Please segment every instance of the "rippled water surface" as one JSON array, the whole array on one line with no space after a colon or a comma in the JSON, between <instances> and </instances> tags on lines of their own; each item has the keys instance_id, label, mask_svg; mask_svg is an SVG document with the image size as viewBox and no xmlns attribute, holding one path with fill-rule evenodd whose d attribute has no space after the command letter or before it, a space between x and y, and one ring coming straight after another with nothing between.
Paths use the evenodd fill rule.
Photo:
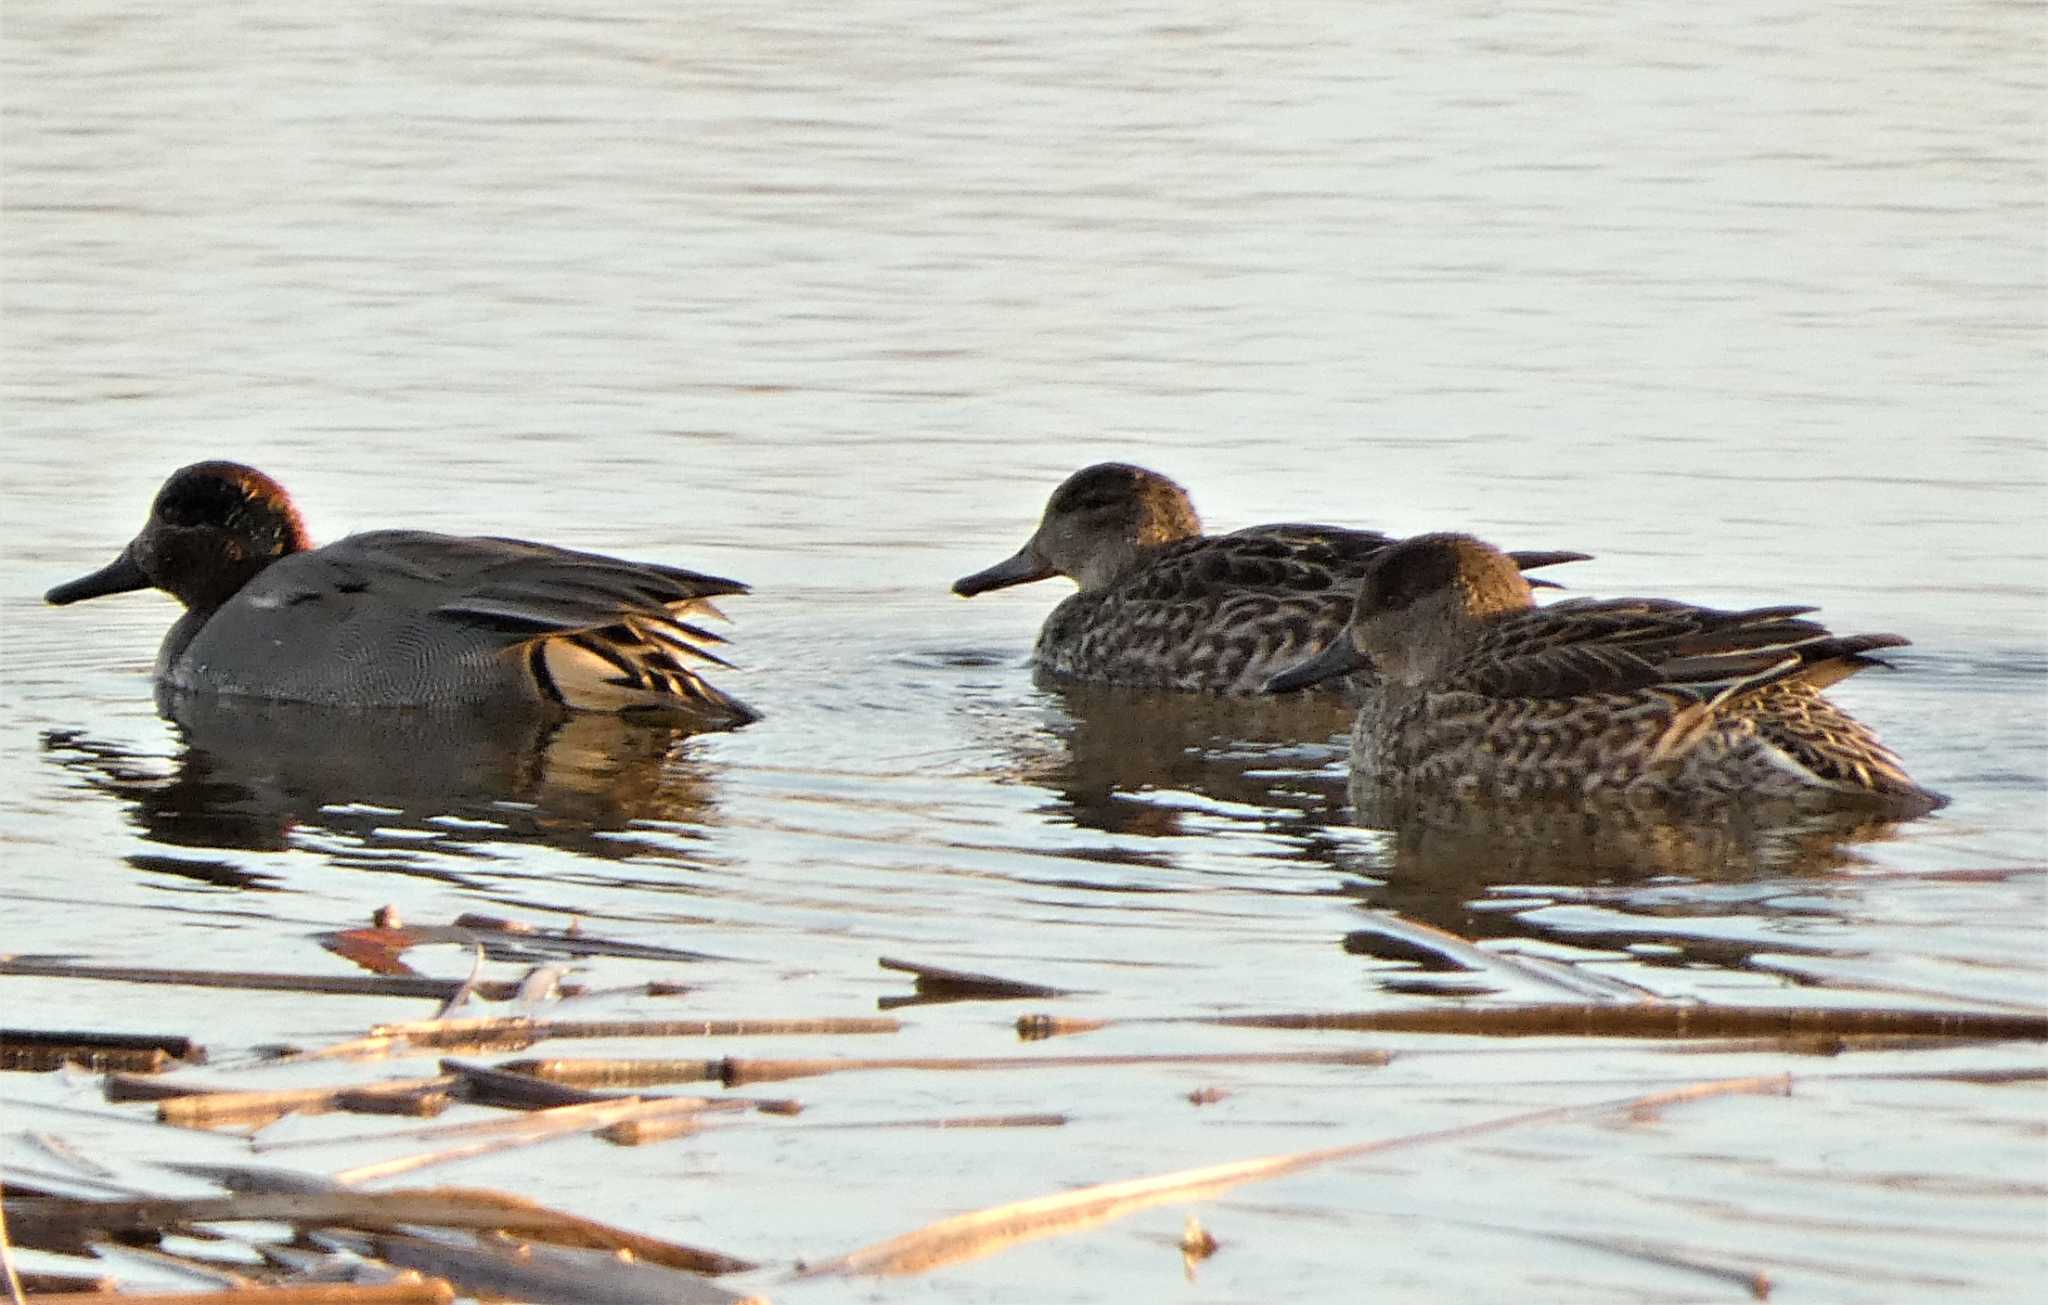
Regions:
<instances>
[{"instance_id":1,"label":"rippled water surface","mask_svg":"<svg viewBox=\"0 0 2048 1305\"><path fill-rule=\"evenodd\" d=\"M314 939L389 904L422 923L477 911L707 954L701 962L585 961L592 989L680 978L688 995L613 999L630 1015L857 1015L910 991L884 955L1079 988L1059 1013L1112 1017L1444 1004L1447 992L1555 999L1519 971L1431 974L1389 954L1385 913L1664 996L1791 1004L2041 1007L2048 777L2048 497L2043 17L2027 4L1670 7L1614 19L1600 6L845 3L825 15L736 4L566 7L12 4L4 28L6 286L2 951L161 966L356 973ZM2036 1048L1672 1057L1636 1043L1481 1043L1130 1024L1049 1045L1056 1053L1414 1048L1388 1069L1279 1064L993 1074L848 1073L792 1085L813 1124L1061 1110L1065 1128L938 1133L755 1125L627 1153L587 1139L465 1163L445 1175L779 1264L831 1255L959 1211L1085 1183L1462 1123L1741 1072L1827 1074L1783 1098L1735 1098L1623 1121L1553 1124L1244 1187L1200 1208L1224 1249L1183 1282L1174 1209L916 1279L766 1284L777 1300L1744 1299L1731 1282L1614 1252L1630 1239L1772 1274L1776 1300L2008 1299L2042 1275L2048 1163L2037 1088L1838 1077L1845 1071L2039 1065ZM1926 821L1841 834L1698 830L1684 838L1396 836L1351 821L1338 714L1311 704L1202 705L1034 685L1023 658L1064 581L958 601L947 583L1014 550L1060 476L1112 456L1181 478L1214 528L1313 518L1595 553L1560 577L1580 591L1819 606L1839 629L1900 631L1914 646L1834 691L1954 803ZM159 595L48 610L37 595L113 556L168 470L206 456L247 460L289 485L320 539L386 524L530 536L742 577L727 685L768 714L746 731L685 739L608 720L474 739L156 714L148 669L175 608ZM0 977L4 1024L189 1032L221 1053L430 1013L423 1003ZM1015 1055L1013 1002L910 1006L894 1038L720 1043L702 1055ZM91 1081L14 1075L0 1085L11 1146L30 1128L151 1159L158 1135L45 1110L98 1103ZM244 1157L240 1140L197 1137L177 1157ZM413 955L431 973L465 974L467 951ZM324 1173L358 1158L342 1147L293 1157Z\"/></svg>"}]
</instances>

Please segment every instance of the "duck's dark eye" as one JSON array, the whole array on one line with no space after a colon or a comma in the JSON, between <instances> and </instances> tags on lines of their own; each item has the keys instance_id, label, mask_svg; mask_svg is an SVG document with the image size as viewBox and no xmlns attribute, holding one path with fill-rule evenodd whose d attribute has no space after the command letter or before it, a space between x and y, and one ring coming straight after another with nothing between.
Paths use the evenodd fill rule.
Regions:
<instances>
[{"instance_id":1,"label":"duck's dark eye","mask_svg":"<svg viewBox=\"0 0 2048 1305\"><path fill-rule=\"evenodd\" d=\"M1129 487L1095 484L1081 487L1078 491L1064 494L1053 504L1054 512L1066 514L1091 514L1115 509L1129 502L1132 496Z\"/></svg>"},{"instance_id":2,"label":"duck's dark eye","mask_svg":"<svg viewBox=\"0 0 2048 1305\"><path fill-rule=\"evenodd\" d=\"M1124 496L1112 493L1096 493L1068 503L1065 510L1074 514L1096 514L1117 510L1129 500Z\"/></svg>"},{"instance_id":3,"label":"duck's dark eye","mask_svg":"<svg viewBox=\"0 0 2048 1305\"><path fill-rule=\"evenodd\" d=\"M1148 474L1141 469L1121 464L1101 464L1078 473L1055 492L1049 507L1056 513L1093 513L1120 506L1138 496L1141 486Z\"/></svg>"}]
</instances>

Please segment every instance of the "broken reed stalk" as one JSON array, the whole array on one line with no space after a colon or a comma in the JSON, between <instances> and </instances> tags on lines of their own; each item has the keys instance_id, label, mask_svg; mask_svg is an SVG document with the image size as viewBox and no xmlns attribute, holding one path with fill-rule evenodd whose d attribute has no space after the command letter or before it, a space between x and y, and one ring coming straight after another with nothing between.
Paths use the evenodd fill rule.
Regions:
<instances>
[{"instance_id":1,"label":"broken reed stalk","mask_svg":"<svg viewBox=\"0 0 2048 1305\"><path fill-rule=\"evenodd\" d=\"M401 976L341 976L242 971L190 970L156 967L108 966L23 958L0 958L0 976L40 977L327 994L422 998L445 1001L463 986L461 981ZM517 993L516 983L486 982L475 985L474 992L494 1000L507 1000Z\"/></svg>"},{"instance_id":2,"label":"broken reed stalk","mask_svg":"<svg viewBox=\"0 0 2048 1305\"><path fill-rule=\"evenodd\" d=\"M167 1250L162 1246L131 1246L123 1247L122 1257L211 1284L217 1290L244 1288L262 1285L260 1280L249 1275L249 1265L226 1267L219 1261ZM245 1252L256 1252L252 1242L217 1236L210 1231L203 1233L196 1229L191 1231L225 1252L230 1246Z\"/></svg>"},{"instance_id":3,"label":"broken reed stalk","mask_svg":"<svg viewBox=\"0 0 2048 1305\"><path fill-rule=\"evenodd\" d=\"M449 1088L458 1081L451 1075L319 1088L253 1091L188 1088L162 1095L161 1090L175 1085L110 1079L105 1089L109 1100L144 1098L161 1100L157 1112L160 1122L184 1127L207 1128L266 1122L290 1113L322 1113L344 1108L348 1099L375 1102L388 1107L394 1102L426 1102L430 1109L436 1092L445 1106Z\"/></svg>"},{"instance_id":4,"label":"broken reed stalk","mask_svg":"<svg viewBox=\"0 0 2048 1305\"><path fill-rule=\"evenodd\" d=\"M660 1059L552 1058L509 1061L497 1066L499 1070L552 1083L590 1089L617 1089L722 1080L725 1059Z\"/></svg>"},{"instance_id":5,"label":"broken reed stalk","mask_svg":"<svg viewBox=\"0 0 2048 1305\"><path fill-rule=\"evenodd\" d=\"M745 1298L697 1274L588 1250L566 1250L524 1243L476 1242L466 1244L400 1234L331 1237L332 1244L391 1264L446 1278L468 1296L484 1301L576 1302L589 1305L766 1305L757 1298Z\"/></svg>"},{"instance_id":6,"label":"broken reed stalk","mask_svg":"<svg viewBox=\"0 0 2048 1305\"><path fill-rule=\"evenodd\" d=\"M29 1272L18 1275L24 1294L37 1298L33 1305L40 1305L44 1299L55 1298L62 1300L62 1293L72 1293L74 1299L90 1300L96 1305L108 1305L118 1285L112 1277L104 1275ZM20 1297L13 1297L14 1305L32 1305Z\"/></svg>"},{"instance_id":7,"label":"broken reed stalk","mask_svg":"<svg viewBox=\"0 0 2048 1305\"><path fill-rule=\"evenodd\" d=\"M1957 1045L1960 1040L1919 1034L1901 1034L1837 1035L1814 1034L1789 1036L1704 1039L1694 1042L1673 1042L1655 1049L1661 1054L1678 1056L1693 1055L1776 1054L1815 1057L1831 1057L1850 1051L1928 1050Z\"/></svg>"},{"instance_id":8,"label":"broken reed stalk","mask_svg":"<svg viewBox=\"0 0 2048 1305\"><path fill-rule=\"evenodd\" d=\"M4 1182L0 1182L0 1278L4 1278L12 1305L25 1305L23 1284L14 1261L12 1243L7 1226Z\"/></svg>"},{"instance_id":9,"label":"broken reed stalk","mask_svg":"<svg viewBox=\"0 0 2048 1305\"><path fill-rule=\"evenodd\" d=\"M628 1093L596 1091L555 1081L526 1071L525 1067L541 1062L512 1062L498 1068L445 1058L440 1063L442 1068L463 1077L473 1102L523 1109L641 1099ZM720 1108L740 1109L751 1107L770 1113L798 1114L802 1106L792 1099L739 1098ZM715 1105L706 1098L689 1098L706 1101L706 1109Z\"/></svg>"},{"instance_id":10,"label":"broken reed stalk","mask_svg":"<svg viewBox=\"0 0 2048 1305\"><path fill-rule=\"evenodd\" d=\"M549 950L564 952L572 956L680 962L730 961L731 957L677 948L605 938L584 933L579 922L573 922L567 929L540 927L524 921L467 912L454 918L453 926L469 935L489 935L520 944L543 943Z\"/></svg>"},{"instance_id":11,"label":"broken reed stalk","mask_svg":"<svg viewBox=\"0 0 2048 1305\"><path fill-rule=\"evenodd\" d=\"M1665 1039L1788 1037L1916 1036L1981 1040L2048 1040L2048 1012L2007 1012L1873 1008L1830 1009L1662 1003L1545 1003L1517 1005L1448 1006L1349 1012L1310 1012L1223 1016L1204 1015L1106 1021L1039 1015L1020 1016L1016 1026L1020 1038L1032 1040L1120 1025L1181 1023L1282 1030L1428 1033L1500 1037L1560 1036Z\"/></svg>"},{"instance_id":12,"label":"broken reed stalk","mask_svg":"<svg viewBox=\"0 0 2048 1305\"><path fill-rule=\"evenodd\" d=\"M883 1017L834 1017L751 1020L548 1020L510 1017L427 1021L373 1026L368 1037L399 1039L414 1047L488 1047L517 1050L548 1039L711 1037L886 1034L901 1031L901 1021Z\"/></svg>"},{"instance_id":13,"label":"broken reed stalk","mask_svg":"<svg viewBox=\"0 0 2048 1305\"><path fill-rule=\"evenodd\" d=\"M884 1070L959 1071L1170 1066L1288 1064L1328 1064L1379 1067L1389 1063L1388 1053L1372 1050L1255 1053L1163 1053L1057 1056L846 1058L726 1058L715 1060L599 1060L553 1059L509 1062L499 1068L555 1082L651 1085L665 1082L718 1081L729 1087L846 1072Z\"/></svg>"},{"instance_id":14,"label":"broken reed stalk","mask_svg":"<svg viewBox=\"0 0 2048 1305\"><path fill-rule=\"evenodd\" d=\"M199 1064L205 1059L204 1050L188 1038L171 1035L132 1035L95 1032L0 1029L0 1072L51 1072L70 1062L101 1072L156 1072L173 1060Z\"/></svg>"},{"instance_id":15,"label":"broken reed stalk","mask_svg":"<svg viewBox=\"0 0 2048 1305\"><path fill-rule=\"evenodd\" d=\"M538 1077L444 1057L440 1062L442 1070L462 1078L470 1102L516 1109L537 1109L623 1099L623 1094L596 1092L546 1081Z\"/></svg>"},{"instance_id":16,"label":"broken reed stalk","mask_svg":"<svg viewBox=\"0 0 2048 1305\"><path fill-rule=\"evenodd\" d=\"M15 1197L6 1202L17 1244L80 1252L93 1240L179 1232L195 1223L253 1221L385 1230L407 1225L496 1232L554 1245L627 1253L640 1260L712 1276L756 1268L750 1261L636 1233L548 1208L531 1201L488 1189L428 1188L367 1192L346 1190L245 1192L212 1197L97 1200L62 1197Z\"/></svg>"},{"instance_id":17,"label":"broken reed stalk","mask_svg":"<svg viewBox=\"0 0 2048 1305\"><path fill-rule=\"evenodd\" d=\"M368 1059L409 1053L413 1047L403 1039L388 1037L362 1037L313 1049L288 1049L275 1056L268 1063L280 1065L325 1060L349 1060Z\"/></svg>"},{"instance_id":18,"label":"broken reed stalk","mask_svg":"<svg viewBox=\"0 0 2048 1305\"><path fill-rule=\"evenodd\" d=\"M1331 1064L1379 1068L1391 1060L1384 1051L1363 1051L1244 1053L1151 1053L1092 1056L832 1059L755 1059L727 1058L721 1079L728 1087L861 1070L974 1071L1006 1071L1031 1069L1118 1068L1153 1066L1179 1066L1279 1064Z\"/></svg>"},{"instance_id":19,"label":"broken reed stalk","mask_svg":"<svg viewBox=\"0 0 2048 1305\"><path fill-rule=\"evenodd\" d=\"M444 1149L362 1165L333 1174L333 1180L349 1187L424 1168L522 1146L527 1146L629 1122L700 1114L713 1103L696 1098L641 1099L629 1098L535 1110L511 1119L451 1126L471 1135L482 1135L484 1139Z\"/></svg>"},{"instance_id":20,"label":"broken reed stalk","mask_svg":"<svg viewBox=\"0 0 2048 1305\"><path fill-rule=\"evenodd\" d=\"M1325 1164L1393 1150L1467 1139L1529 1125L1649 1111L1680 1103L1733 1094L1790 1091L1791 1076L1775 1075L1691 1084L1683 1088L1579 1106L1553 1107L1446 1129L1264 1157L1083 1188L1053 1196L1002 1205L947 1219L825 1262L800 1268L797 1277L862 1274L895 1275L919 1273L951 1263L983 1256L1025 1241L1086 1229L1156 1205L1200 1199L1249 1182L1275 1178Z\"/></svg>"},{"instance_id":21,"label":"broken reed stalk","mask_svg":"<svg viewBox=\"0 0 2048 1305\"><path fill-rule=\"evenodd\" d=\"M454 991L443 1000L435 1015L438 1020L452 1017L455 1011L467 1004L481 979L485 958L484 949L480 942L472 945L472 967L470 973L459 981ZM523 995L523 984L514 990L516 995Z\"/></svg>"},{"instance_id":22,"label":"broken reed stalk","mask_svg":"<svg viewBox=\"0 0 2048 1305\"><path fill-rule=\"evenodd\" d=\"M1386 959L1420 960L1472 973L1493 974L1550 989L1565 996L1600 1001L1638 1002L1655 999L1647 989L1593 972L1535 957L1527 957L1485 949L1461 935L1410 919L1392 911L1367 911L1355 936L1368 938L1375 944L1369 954ZM1347 936L1346 951L1360 951Z\"/></svg>"},{"instance_id":23,"label":"broken reed stalk","mask_svg":"<svg viewBox=\"0 0 2048 1305\"><path fill-rule=\"evenodd\" d=\"M1067 1115L1055 1113L1042 1113L876 1121L853 1121L799 1125L808 1131L889 1130L932 1129L937 1130L1023 1128L1032 1127L1061 1127L1070 1122Z\"/></svg>"},{"instance_id":24,"label":"broken reed stalk","mask_svg":"<svg viewBox=\"0 0 2048 1305\"><path fill-rule=\"evenodd\" d=\"M415 1278L411 1280L376 1284L319 1284L241 1287L222 1291L121 1293L113 1296L92 1292L38 1295L33 1305L448 1305L456 1299L453 1287L446 1280Z\"/></svg>"},{"instance_id":25,"label":"broken reed stalk","mask_svg":"<svg viewBox=\"0 0 2048 1305\"><path fill-rule=\"evenodd\" d=\"M1959 1082L1986 1085L2002 1085L2048 1079L2048 1067L2027 1066L1925 1071L1903 1070L1879 1071L1833 1071L1804 1076L1810 1080L1831 1082L1844 1081L1892 1081Z\"/></svg>"},{"instance_id":26,"label":"broken reed stalk","mask_svg":"<svg viewBox=\"0 0 2048 1305\"><path fill-rule=\"evenodd\" d=\"M1037 997L1049 998L1071 995L1072 990L980 973L930 965L882 956L878 961L880 968L912 974L915 979L915 990L920 996L930 998L976 998L1007 999Z\"/></svg>"},{"instance_id":27,"label":"broken reed stalk","mask_svg":"<svg viewBox=\"0 0 2048 1305\"><path fill-rule=\"evenodd\" d=\"M1545 1233L1549 1238L1615 1255L1711 1278L1746 1290L1753 1299L1766 1300L1771 1292L1771 1279L1767 1270L1717 1262L1696 1251L1660 1246L1643 1239L1606 1237L1560 1233Z\"/></svg>"},{"instance_id":28,"label":"broken reed stalk","mask_svg":"<svg viewBox=\"0 0 2048 1305\"><path fill-rule=\"evenodd\" d=\"M703 1124L694 1114L679 1117L649 1120L624 1120L596 1130L595 1136L608 1143L619 1146L637 1146L650 1145L692 1135L702 1130Z\"/></svg>"},{"instance_id":29,"label":"broken reed stalk","mask_svg":"<svg viewBox=\"0 0 2048 1305\"><path fill-rule=\"evenodd\" d=\"M254 1141L249 1149L261 1153L340 1145L357 1145L401 1139L436 1140L468 1136L500 1137L530 1130L548 1130L551 1121L573 1120L575 1110L601 1114L604 1108L634 1105L662 1106L627 1116L642 1119L676 1115L741 1112L757 1106L754 1100L668 1097L644 1098L628 1096L529 1111L513 1116L331 1137L288 1139L274 1142Z\"/></svg>"}]
</instances>

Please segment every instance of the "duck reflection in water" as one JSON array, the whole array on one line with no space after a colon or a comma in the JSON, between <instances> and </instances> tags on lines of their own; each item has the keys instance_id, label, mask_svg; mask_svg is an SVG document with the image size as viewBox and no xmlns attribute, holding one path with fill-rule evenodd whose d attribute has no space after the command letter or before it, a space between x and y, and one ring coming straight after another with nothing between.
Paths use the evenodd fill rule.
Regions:
<instances>
[{"instance_id":1,"label":"duck reflection in water","mask_svg":"<svg viewBox=\"0 0 2048 1305\"><path fill-rule=\"evenodd\" d=\"M1593 807L1565 802L1481 803L1451 799L1384 805L1371 782L1354 779L1349 788L1357 824L1391 833L1378 874L1387 881L1388 904L1448 928L1470 917L1463 904L1501 885L1634 885L1662 877L1717 883L1821 874L1858 860L1853 844L1889 837L1897 822L1847 814L1763 812L1738 806L1682 813L1651 807Z\"/></svg>"},{"instance_id":2,"label":"duck reflection in water","mask_svg":"<svg viewBox=\"0 0 2048 1305\"><path fill-rule=\"evenodd\" d=\"M1667 876L1714 883L1824 873L1857 860L1853 844L1888 837L1892 822L1840 813L1763 813L1739 807L1679 817L1653 808L1590 809L1579 803L1486 804L1457 799L1386 806L1373 783L1335 774L1352 708L1339 698L1307 696L1237 699L1133 691L1045 679L1040 686L1058 708L1043 731L1009 745L1021 758L1017 777L1057 795L1051 811L1079 827L1120 835L1173 838L1212 833L1219 813L1294 844L1303 863L1377 881L1372 901L1461 934L1475 927L1471 902L1499 885L1637 884ZM1208 800L1193 824L1190 808L1151 797L1178 791ZM1333 824L1386 831L1384 840L1326 833Z\"/></svg>"},{"instance_id":3,"label":"duck reflection in water","mask_svg":"<svg viewBox=\"0 0 2048 1305\"><path fill-rule=\"evenodd\" d=\"M1019 761L1018 778L1057 794L1054 811L1078 826L1110 833L1170 837L1184 835L1184 809L1145 798L1151 792L1184 792L1247 809L1248 819L1265 826L1295 828L1302 808L1333 816L1342 804L1341 781L1326 770L1353 709L1337 695L1246 698L1134 689L1066 680L1041 672L1038 686L1054 708L1044 728L1007 742Z\"/></svg>"},{"instance_id":4,"label":"duck reflection in water","mask_svg":"<svg viewBox=\"0 0 2048 1305\"><path fill-rule=\"evenodd\" d=\"M1657 949L1635 960L1675 966L1746 970L1756 952L1831 951L1826 943L1802 943L1786 930L1715 921L1722 916L1768 917L1787 909L1809 917L1813 892L1799 883L1862 861L1857 845L1894 837L1898 822L1842 813L1762 814L1739 806L1681 814L1640 807L1591 808L1579 803L1488 804L1449 800L1383 805L1373 783L1352 781L1355 820L1389 835L1350 867L1372 878L1351 887L1375 921L1344 936L1345 952L1404 964L1376 977L1390 991L1472 994L1496 990L1494 977L1465 971L1463 963L1415 956L1402 931L1377 924L1382 912L1474 942L1527 942L1585 950L1590 959L1649 944Z\"/></svg>"},{"instance_id":5,"label":"duck reflection in water","mask_svg":"<svg viewBox=\"0 0 2048 1305\"><path fill-rule=\"evenodd\" d=\"M45 735L45 749L57 764L86 776L93 787L127 799L146 838L169 845L277 852L291 846L294 835L324 831L356 843L395 831L431 832L435 854L489 856L495 846L540 844L612 860L642 849L605 835L642 820L694 825L716 818L715 783L684 748L689 732L670 717L576 713L563 716L405 710L364 711L159 690L158 709L177 726L184 745L163 777L159 759L63 732Z\"/></svg>"}]
</instances>

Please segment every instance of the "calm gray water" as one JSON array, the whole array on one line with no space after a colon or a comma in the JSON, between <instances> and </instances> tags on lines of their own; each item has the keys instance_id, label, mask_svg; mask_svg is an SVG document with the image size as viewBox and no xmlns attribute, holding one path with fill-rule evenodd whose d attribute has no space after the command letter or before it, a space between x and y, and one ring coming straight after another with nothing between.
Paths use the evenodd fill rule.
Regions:
<instances>
[{"instance_id":1,"label":"calm gray water","mask_svg":"<svg viewBox=\"0 0 2048 1305\"><path fill-rule=\"evenodd\" d=\"M475 910L721 956L690 967L592 961L594 988L682 976L691 995L625 1003L630 1014L860 1014L909 989L877 956L987 969L1085 990L1072 1015L1339 1009L1433 1001L1365 935L1379 909L1676 997L1799 1003L2040 1005L2048 780L2048 496L2043 15L2029 4L1668 7L1612 19L1604 6L844 3L814 17L745 3L538 8L13 2L5 22L5 296L3 951L176 965L353 973L312 938L389 903L423 923ZM1181 478L1214 528L1303 517L1589 551L1574 588L1729 603L1816 602L1838 628L1903 632L1915 646L1836 691L1954 803L1934 818L1856 838L1712 840L1682 847L1403 840L1349 821L1338 718L1297 708L1176 712L1035 687L1022 662L1055 584L956 601L946 584L1012 551L1060 476L1112 456ZM1200 1207L1225 1251L1183 1283L1172 1208L920 1279L770 1286L777 1300L1743 1299L1733 1285L1558 1239L1632 1237L1771 1272L1781 1301L2009 1298L2042 1275L2048 1160L2035 1088L1839 1081L1622 1123L1539 1128L1251 1187ZM173 605L152 595L46 610L39 593L112 557L167 471L203 456L248 460L289 485L320 538L387 524L530 536L740 576L730 687L769 714L745 732L684 740L584 721L503 766L374 736L255 739L157 719L147 673ZM984 1076L844 1075L794 1085L820 1123L1061 1109L1066 1129L945 1134L738 1128L632 1153L577 1140L445 1172L779 1264L838 1253L950 1213L1084 1183L1470 1121L1727 1073L2039 1063L2033 1050L1875 1053L1824 1063L1552 1045L1359 1070L1296 1066ZM220 1051L428 1013L422 1004L1 979L5 1023L193 1032ZM9 1147L31 1127L131 1159L243 1157L239 1140L161 1136L39 1110L97 1100L87 1079L0 1082ZM1007 1054L1011 1003L915 1007L895 1039L724 1044L702 1054ZM1323 1049L1388 1042L1133 1026L1058 1051ZM342 1147L294 1156L316 1170L360 1159ZM465 953L413 956L434 973L465 973Z\"/></svg>"}]
</instances>

